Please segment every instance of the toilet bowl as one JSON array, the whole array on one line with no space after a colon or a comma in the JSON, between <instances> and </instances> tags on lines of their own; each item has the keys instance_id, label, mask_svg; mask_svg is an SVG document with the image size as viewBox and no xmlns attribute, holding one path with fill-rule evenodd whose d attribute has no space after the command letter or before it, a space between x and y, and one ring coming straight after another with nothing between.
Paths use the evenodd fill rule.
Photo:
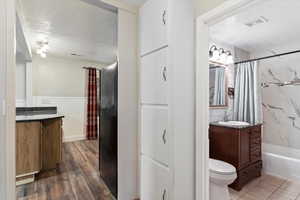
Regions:
<instances>
[{"instance_id":1,"label":"toilet bowl","mask_svg":"<svg viewBox=\"0 0 300 200\"><path fill-rule=\"evenodd\" d=\"M230 200L228 185L234 182L234 181L237 177L236 171L235 167L228 163L219 160L211 159L209 161L210 191L210 200Z\"/></svg>"}]
</instances>

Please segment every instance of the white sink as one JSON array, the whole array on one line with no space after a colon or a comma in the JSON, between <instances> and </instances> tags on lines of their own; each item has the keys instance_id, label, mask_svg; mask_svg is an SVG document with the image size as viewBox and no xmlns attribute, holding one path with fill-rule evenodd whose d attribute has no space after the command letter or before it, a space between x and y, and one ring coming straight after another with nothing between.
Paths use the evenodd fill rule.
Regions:
<instances>
[{"instance_id":1,"label":"white sink","mask_svg":"<svg viewBox=\"0 0 300 200\"><path fill-rule=\"evenodd\" d=\"M251 125L247 122L239 121L219 121L218 123L222 125L233 126L244 126Z\"/></svg>"}]
</instances>

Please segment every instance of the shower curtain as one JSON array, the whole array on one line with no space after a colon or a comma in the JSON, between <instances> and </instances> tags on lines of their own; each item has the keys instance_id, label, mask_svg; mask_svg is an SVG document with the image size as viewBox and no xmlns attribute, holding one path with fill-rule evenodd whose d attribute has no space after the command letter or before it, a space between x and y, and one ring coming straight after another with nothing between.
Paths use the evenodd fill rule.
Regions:
<instances>
[{"instance_id":1,"label":"shower curtain","mask_svg":"<svg viewBox=\"0 0 300 200\"><path fill-rule=\"evenodd\" d=\"M234 120L240 121L244 121L248 122L252 124L261 123L262 121L262 112L261 89L259 77L258 61L249 62L238 64L236 66L235 81L234 104L234 112L233 114Z\"/></svg>"},{"instance_id":2,"label":"shower curtain","mask_svg":"<svg viewBox=\"0 0 300 200\"><path fill-rule=\"evenodd\" d=\"M216 68L215 71L215 82L214 86L215 86L214 90L213 105L224 105L226 104L225 99L225 72L224 68Z\"/></svg>"}]
</instances>

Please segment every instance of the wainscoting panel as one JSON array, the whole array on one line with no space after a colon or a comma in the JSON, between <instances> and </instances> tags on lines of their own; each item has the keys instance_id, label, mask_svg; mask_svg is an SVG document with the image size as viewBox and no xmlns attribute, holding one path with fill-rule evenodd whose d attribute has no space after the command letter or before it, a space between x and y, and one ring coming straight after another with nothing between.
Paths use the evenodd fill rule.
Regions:
<instances>
[{"instance_id":1,"label":"wainscoting panel","mask_svg":"<svg viewBox=\"0 0 300 200\"><path fill-rule=\"evenodd\" d=\"M85 130L86 114L85 116L86 110L86 98L84 97L56 97L38 96L34 96L34 105L37 106L57 106L58 110L58 112L65 115L65 117L63 120L63 126L64 134L63 138L64 142L67 142L81 140L85 139Z\"/></svg>"},{"instance_id":2,"label":"wainscoting panel","mask_svg":"<svg viewBox=\"0 0 300 200\"><path fill-rule=\"evenodd\" d=\"M25 99L17 99L16 102L16 107L25 107L26 106L26 102Z\"/></svg>"}]
</instances>

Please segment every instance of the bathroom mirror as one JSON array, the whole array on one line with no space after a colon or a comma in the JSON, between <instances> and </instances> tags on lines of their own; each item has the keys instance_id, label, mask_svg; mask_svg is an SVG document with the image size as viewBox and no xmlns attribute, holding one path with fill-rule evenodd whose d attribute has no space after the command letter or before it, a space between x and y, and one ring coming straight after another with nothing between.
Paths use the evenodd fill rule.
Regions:
<instances>
[{"instance_id":1,"label":"bathroom mirror","mask_svg":"<svg viewBox=\"0 0 300 200\"><path fill-rule=\"evenodd\" d=\"M227 107L227 93L226 70L224 66L222 66L214 64L210 64L209 71L209 77L210 75L209 84L209 99L210 107L218 108L222 108Z\"/></svg>"}]
</instances>

